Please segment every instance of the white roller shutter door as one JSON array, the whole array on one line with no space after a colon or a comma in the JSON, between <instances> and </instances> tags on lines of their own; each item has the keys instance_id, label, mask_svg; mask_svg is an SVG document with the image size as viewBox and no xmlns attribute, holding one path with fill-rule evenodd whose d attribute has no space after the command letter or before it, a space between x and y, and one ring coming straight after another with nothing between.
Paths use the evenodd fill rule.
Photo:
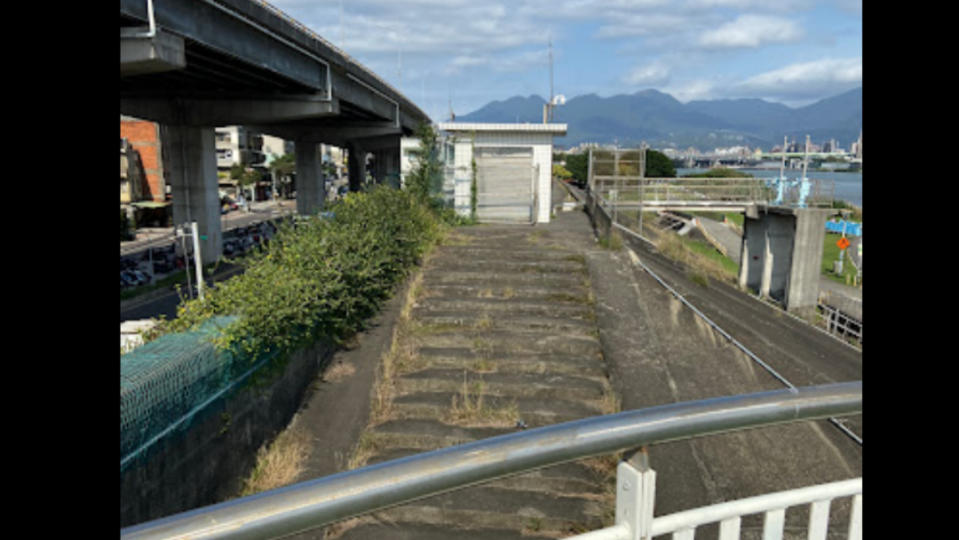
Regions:
<instances>
[{"instance_id":1,"label":"white roller shutter door","mask_svg":"<svg viewBox=\"0 0 959 540\"><path fill-rule=\"evenodd\" d=\"M480 221L531 223L534 217L535 182L532 147L483 147L474 149L477 169L477 215Z\"/></svg>"}]
</instances>

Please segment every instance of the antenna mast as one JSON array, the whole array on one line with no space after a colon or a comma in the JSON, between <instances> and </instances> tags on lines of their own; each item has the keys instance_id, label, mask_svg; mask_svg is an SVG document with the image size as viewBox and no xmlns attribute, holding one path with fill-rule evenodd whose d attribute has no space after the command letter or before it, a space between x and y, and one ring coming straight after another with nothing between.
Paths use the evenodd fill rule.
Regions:
<instances>
[{"instance_id":1,"label":"antenna mast","mask_svg":"<svg viewBox=\"0 0 959 540\"><path fill-rule=\"evenodd\" d=\"M550 88L549 109L548 120L552 122L553 112L554 91L553 82L553 57L551 41L551 35L549 41L549 62L550 84Z\"/></svg>"}]
</instances>

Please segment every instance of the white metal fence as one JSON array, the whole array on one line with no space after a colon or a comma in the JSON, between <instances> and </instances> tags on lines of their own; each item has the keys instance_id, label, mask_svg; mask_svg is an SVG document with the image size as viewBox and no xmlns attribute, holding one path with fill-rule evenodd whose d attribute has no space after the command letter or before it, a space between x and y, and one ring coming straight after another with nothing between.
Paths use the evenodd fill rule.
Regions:
<instances>
[{"instance_id":1,"label":"white metal fence","mask_svg":"<svg viewBox=\"0 0 959 540\"><path fill-rule=\"evenodd\" d=\"M786 508L802 505L810 505L807 533L808 540L825 540L829 526L829 511L832 500L842 497L852 497L852 509L846 530L849 540L862 540L862 477L858 478L762 495L679 512L654 518L656 472L649 467L644 453L636 453L632 459L620 462L617 469L616 506L616 525L569 538L569 540L622 540L647 539L671 533L672 540L693 540L696 528L713 523L719 523L719 540L738 540L742 516L763 513L764 517L762 536L763 540L779 540L783 537Z\"/></svg>"}]
</instances>

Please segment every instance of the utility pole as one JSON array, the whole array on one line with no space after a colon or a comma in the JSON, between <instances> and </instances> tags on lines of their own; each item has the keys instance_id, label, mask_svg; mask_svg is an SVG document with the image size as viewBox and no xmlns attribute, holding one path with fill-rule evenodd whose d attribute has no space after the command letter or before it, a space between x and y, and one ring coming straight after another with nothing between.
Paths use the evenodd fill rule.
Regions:
<instances>
[{"instance_id":1,"label":"utility pole","mask_svg":"<svg viewBox=\"0 0 959 540\"><path fill-rule=\"evenodd\" d=\"M190 275L189 263L188 259L185 238L186 223L176 227L176 235L180 240L181 250L183 254L184 264L184 269L187 277L188 293L189 297L192 298L193 292Z\"/></svg>"},{"instance_id":2,"label":"utility pole","mask_svg":"<svg viewBox=\"0 0 959 540\"><path fill-rule=\"evenodd\" d=\"M782 157L780 173L780 180L781 182L785 180L784 172L785 168L786 158L787 140L787 136L784 136L784 143L782 149Z\"/></svg>"},{"instance_id":3,"label":"utility pole","mask_svg":"<svg viewBox=\"0 0 959 540\"><path fill-rule=\"evenodd\" d=\"M192 235L193 252L198 295L201 300L204 298L204 285L202 273L202 265L200 251L200 237L198 230L197 222L193 221L180 225L176 230L176 235L180 238L184 256L184 268L187 275L188 289L192 298L192 286L190 277L189 262L187 259L187 253L185 241L185 236Z\"/></svg>"}]
</instances>

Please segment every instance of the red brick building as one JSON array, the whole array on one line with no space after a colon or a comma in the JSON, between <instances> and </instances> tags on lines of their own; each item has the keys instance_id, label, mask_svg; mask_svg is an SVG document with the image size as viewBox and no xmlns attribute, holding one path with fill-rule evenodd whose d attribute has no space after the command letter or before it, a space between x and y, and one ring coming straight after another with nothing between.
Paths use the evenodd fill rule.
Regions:
<instances>
[{"instance_id":1,"label":"red brick building","mask_svg":"<svg viewBox=\"0 0 959 540\"><path fill-rule=\"evenodd\" d=\"M159 125L152 122L121 115L120 124L120 137L125 138L138 153L146 176L146 182L142 187L143 199L158 202L163 202L167 200L166 189L166 184L163 171L159 131Z\"/></svg>"}]
</instances>

